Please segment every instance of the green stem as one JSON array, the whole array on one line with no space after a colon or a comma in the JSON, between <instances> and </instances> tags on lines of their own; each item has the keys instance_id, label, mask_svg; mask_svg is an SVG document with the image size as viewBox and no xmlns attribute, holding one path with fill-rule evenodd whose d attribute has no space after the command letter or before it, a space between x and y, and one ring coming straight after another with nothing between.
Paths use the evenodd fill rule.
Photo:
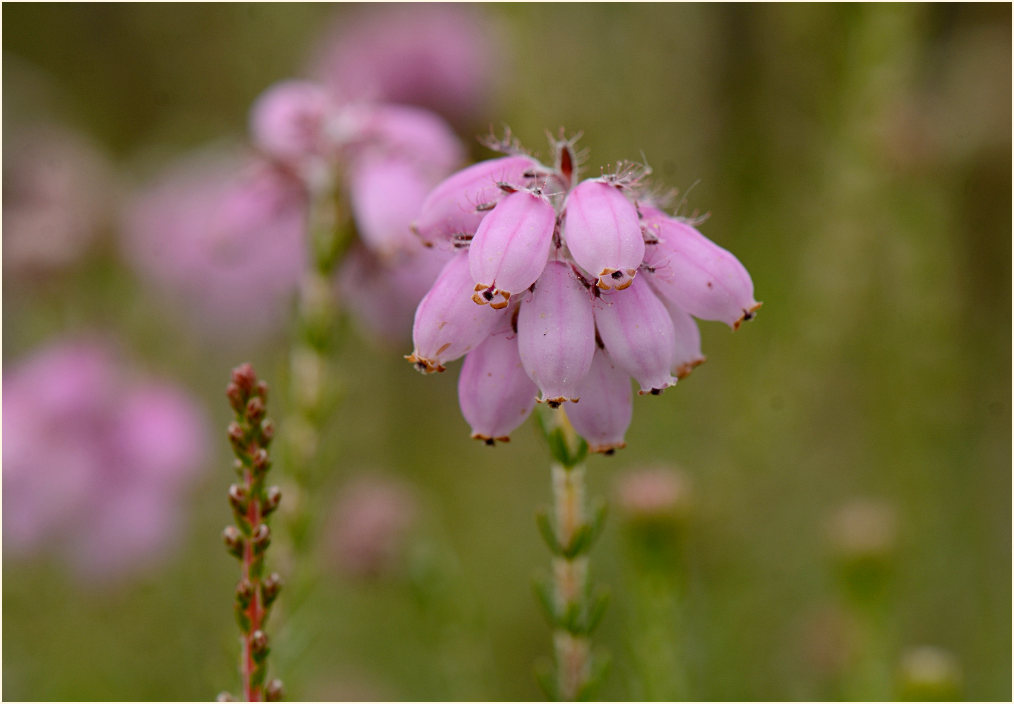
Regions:
<instances>
[{"instance_id":1,"label":"green stem","mask_svg":"<svg viewBox=\"0 0 1014 704\"><path fill-rule=\"evenodd\" d=\"M581 465L569 467L554 463L552 470L556 538L559 545L572 545L579 529L585 525L585 468ZM590 675L590 642L587 634L573 632L558 623L553 635L557 672L557 686L560 699L571 701L577 700ZM588 556L575 556L557 555L553 560L554 603L558 614L587 612L588 576Z\"/></svg>"},{"instance_id":2,"label":"green stem","mask_svg":"<svg viewBox=\"0 0 1014 704\"><path fill-rule=\"evenodd\" d=\"M553 676L543 681L548 693L560 700L571 701L586 699L602 677L602 669L592 656L590 637L603 613L606 603L604 594L592 595L589 576L589 552L605 518L604 505L590 518L586 505L585 468L583 461L587 453L587 446L570 424L563 409L540 409L538 419L554 461L552 469L553 507L551 520L541 513L538 523L543 536L553 555L551 583L540 588L540 595L553 629L554 660L555 666Z\"/></svg>"}]
</instances>

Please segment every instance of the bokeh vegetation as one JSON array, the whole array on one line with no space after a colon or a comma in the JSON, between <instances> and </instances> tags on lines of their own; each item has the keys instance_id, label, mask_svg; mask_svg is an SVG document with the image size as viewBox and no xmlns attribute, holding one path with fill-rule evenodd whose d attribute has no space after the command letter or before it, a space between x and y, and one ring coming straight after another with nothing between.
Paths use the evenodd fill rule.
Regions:
<instances>
[{"instance_id":1,"label":"bokeh vegetation","mask_svg":"<svg viewBox=\"0 0 1014 704\"><path fill-rule=\"evenodd\" d=\"M543 129L583 130L591 168L644 154L659 180L686 193L687 210L711 213L702 232L737 255L750 271L764 309L735 335L717 323L701 325L708 363L661 398L637 398L626 450L588 465L593 495L612 496L617 479L640 466L676 464L693 485L694 513L684 532L687 692L691 699L820 699L846 696L836 683L836 613L846 606L824 529L834 512L851 500L868 496L890 504L898 520L887 622L888 657L896 664L905 649L929 643L950 652L962 668L962 698L1001 701L1011 697L1010 309L1011 272L1011 10L1009 5L826 5L512 4L482 6L502 32L488 124L505 124L544 155ZM549 563L532 515L550 497L547 460L532 423L518 430L510 444L489 448L470 440L455 399L455 372L424 379L400 358L411 346L391 350L367 341L345 322L340 365L346 400L326 436L334 467L326 493L365 470L381 470L415 484L424 500L404 575L362 583L328 573L271 657L293 698L540 699L531 664L551 648L531 587L532 576ZM181 546L158 571L108 590L83 589L51 560L3 560L4 696L11 699L205 699L235 685L236 640L231 605L235 566L219 545L230 475L223 390L231 367L249 358L267 380L283 377L285 342L278 337L253 348L210 343L164 318L142 283L119 263L112 228L104 246L64 278L3 281L3 356L8 364L50 338L73 330L112 329L134 354L199 394L220 430L217 455L194 492ZM105 147L127 180L211 139L243 139L249 104L268 84L299 73L322 25L348 7L291 4L167 5L17 4L4 7L4 127L45 116L77 128ZM596 641L613 656L602 698L635 698L636 583L615 512L594 555L595 582L610 586L613 599Z\"/></svg>"}]
</instances>

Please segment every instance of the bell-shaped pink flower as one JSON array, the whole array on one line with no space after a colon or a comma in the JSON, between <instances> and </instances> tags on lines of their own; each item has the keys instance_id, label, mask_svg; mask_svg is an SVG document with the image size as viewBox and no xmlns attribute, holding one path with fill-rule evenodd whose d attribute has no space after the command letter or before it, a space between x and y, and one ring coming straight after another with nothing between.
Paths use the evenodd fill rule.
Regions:
<instances>
[{"instance_id":1,"label":"bell-shaped pink flower","mask_svg":"<svg viewBox=\"0 0 1014 704\"><path fill-rule=\"evenodd\" d=\"M659 300L663 303L670 314L673 324L676 342L675 359L672 372L680 381L690 374L693 369L705 362L706 358L702 352L700 332L696 321L690 314L683 310L663 296L658 296Z\"/></svg>"},{"instance_id":2,"label":"bell-shaped pink flower","mask_svg":"<svg viewBox=\"0 0 1014 704\"><path fill-rule=\"evenodd\" d=\"M578 387L582 401L567 408L567 416L578 434L586 440L591 451L610 454L617 449L622 449L626 444L624 438L632 418L632 395L629 374L613 362L604 350L597 348L590 369Z\"/></svg>"},{"instance_id":3,"label":"bell-shaped pink flower","mask_svg":"<svg viewBox=\"0 0 1014 704\"><path fill-rule=\"evenodd\" d=\"M535 404L537 388L525 373L518 351L517 335L509 326L487 338L466 356L459 376L458 395L462 413L471 427L473 438L482 440L491 445L497 440L507 442L510 435L530 414Z\"/></svg>"},{"instance_id":4,"label":"bell-shaped pink flower","mask_svg":"<svg viewBox=\"0 0 1014 704\"><path fill-rule=\"evenodd\" d=\"M363 159L349 176L349 191L351 204L359 235L372 250L383 259L390 259L399 253L413 250L420 245L411 230L411 223L430 189L431 183L421 175L417 167L404 159L379 156Z\"/></svg>"},{"instance_id":5,"label":"bell-shaped pink flower","mask_svg":"<svg viewBox=\"0 0 1014 704\"><path fill-rule=\"evenodd\" d=\"M487 337L504 320L506 311L475 305L470 298L474 286L469 270L467 252L460 252L446 264L431 289L420 302L416 312L413 328L414 352L406 358L424 373L445 371L444 363L454 360L469 352Z\"/></svg>"},{"instance_id":6,"label":"bell-shaped pink flower","mask_svg":"<svg viewBox=\"0 0 1014 704\"><path fill-rule=\"evenodd\" d=\"M670 373L676 357L676 342L672 319L665 306L642 279L635 279L628 290L596 297L593 302L595 324L601 339L614 362L637 380L641 387L641 394L649 393L657 394L678 381Z\"/></svg>"},{"instance_id":7,"label":"bell-shaped pink flower","mask_svg":"<svg viewBox=\"0 0 1014 704\"><path fill-rule=\"evenodd\" d=\"M538 166L536 161L526 156L509 156L481 162L456 173L438 185L425 200L413 228L425 244L432 245L439 242L449 243L455 235L473 236L481 221L505 193L499 184L509 184L516 190L522 188L531 178Z\"/></svg>"},{"instance_id":8,"label":"bell-shaped pink flower","mask_svg":"<svg viewBox=\"0 0 1014 704\"><path fill-rule=\"evenodd\" d=\"M336 142L354 145L353 153L366 154L378 153L385 155L412 159L432 173L442 177L462 162L464 151L460 141L446 122L436 115L423 109L404 105L360 104L345 107L329 125L330 138Z\"/></svg>"},{"instance_id":9,"label":"bell-shaped pink flower","mask_svg":"<svg viewBox=\"0 0 1014 704\"><path fill-rule=\"evenodd\" d=\"M469 261L471 274L476 284L472 299L479 305L488 303L494 308L506 307L511 296L528 288L537 280L545 267L549 253L556 219L555 210L550 202L541 196L527 191L517 191L502 198L493 210L481 222L469 246Z\"/></svg>"},{"instance_id":10,"label":"bell-shaped pink flower","mask_svg":"<svg viewBox=\"0 0 1014 704\"><path fill-rule=\"evenodd\" d=\"M734 255L709 240L694 228L652 208L643 208L647 232L656 238L658 243L648 246L644 264L653 284L661 294L695 317L724 322L735 330L745 320L750 320L761 305L755 300L753 284L750 275Z\"/></svg>"},{"instance_id":11,"label":"bell-shaped pink flower","mask_svg":"<svg viewBox=\"0 0 1014 704\"><path fill-rule=\"evenodd\" d=\"M597 285L604 290L614 289L621 290L629 286L645 254L645 245L636 208L617 187L599 180L586 180L575 187L567 198L564 236L574 261L588 273L597 278Z\"/></svg>"},{"instance_id":12,"label":"bell-shaped pink flower","mask_svg":"<svg viewBox=\"0 0 1014 704\"><path fill-rule=\"evenodd\" d=\"M270 87L255 101L250 113L250 131L254 144L267 155L285 162L299 162L311 157L321 155L324 149L324 124L330 109L328 93L320 86L310 81L287 80Z\"/></svg>"},{"instance_id":13,"label":"bell-shaped pink flower","mask_svg":"<svg viewBox=\"0 0 1014 704\"><path fill-rule=\"evenodd\" d=\"M595 322L589 302L590 295L567 264L553 261L547 264L531 295L525 298L521 306L518 319L518 348L525 370L542 392L541 400L555 407L568 400L575 402L579 401L578 385L590 368L595 349Z\"/></svg>"}]
</instances>

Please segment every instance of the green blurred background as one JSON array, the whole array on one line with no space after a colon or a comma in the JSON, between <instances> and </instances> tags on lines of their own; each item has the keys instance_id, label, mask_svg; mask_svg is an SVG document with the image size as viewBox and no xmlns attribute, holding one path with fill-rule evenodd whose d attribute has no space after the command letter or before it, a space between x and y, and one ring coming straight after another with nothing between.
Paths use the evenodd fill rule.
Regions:
<instances>
[{"instance_id":1,"label":"green blurred background","mask_svg":"<svg viewBox=\"0 0 1014 704\"><path fill-rule=\"evenodd\" d=\"M1011 262L1011 9L1009 5L508 5L482 6L501 33L494 101L483 122L506 125L544 156L544 129L583 130L591 168L644 154L660 182L689 192L688 209L711 213L702 232L737 255L752 274L762 312L735 335L717 323L701 324L707 364L663 397L637 398L627 450L589 463L592 494L610 497L621 475L645 465L678 465L693 484L696 508L687 534L689 693L695 699L811 699L837 696L818 661L821 615L841 601L823 526L840 506L860 496L891 504L900 527L892 564L891 654L925 643L950 651L963 671L963 698L1008 701L1011 695L1010 315ZM335 467L323 497L363 470L381 470L417 485L425 508L410 541L434 577L425 601L401 578L363 584L328 574L302 608L302 632L281 635L271 664L294 698L539 699L531 663L550 652L549 634L532 595L531 578L550 561L532 516L549 498L548 460L531 423L515 432L513 442L490 449L470 440L456 403L455 372L424 379L392 351L360 339L348 325L339 363L346 400L327 437ZM299 74L322 25L349 8L325 5L13 5L3 11L4 123L45 113L92 136L127 174L220 137L243 138L250 102L272 82ZM6 699L206 699L236 685L237 641L230 605L237 567L219 546L231 476L225 436L195 492L182 548L158 571L107 591L83 589L53 562L3 560L3 694ZM136 354L200 395L220 428L230 419L222 391L232 365L249 358L269 382L284 369L284 339L250 349L211 348L152 319L152 303L118 262L111 243L71 276L41 284L3 281L3 355L8 362L63 331L114 329ZM593 575L614 597L596 641L613 656L602 698L632 699L631 575L616 514L593 553Z\"/></svg>"}]
</instances>

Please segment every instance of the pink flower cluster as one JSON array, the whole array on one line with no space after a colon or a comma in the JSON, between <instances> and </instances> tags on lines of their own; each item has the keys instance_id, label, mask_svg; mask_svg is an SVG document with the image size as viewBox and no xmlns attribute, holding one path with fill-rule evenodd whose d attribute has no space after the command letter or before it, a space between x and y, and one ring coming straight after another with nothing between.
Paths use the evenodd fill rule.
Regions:
<instances>
[{"instance_id":1,"label":"pink flower cluster","mask_svg":"<svg viewBox=\"0 0 1014 704\"><path fill-rule=\"evenodd\" d=\"M171 169L132 203L126 219L126 250L137 271L188 312L197 312L207 327L231 337L244 332L257 336L276 329L289 311L291 300L310 262L307 212L314 193L337 191L348 206L359 238L342 262L337 278L338 292L368 331L387 339L401 341L410 324L414 304L427 291L449 254L425 249L409 229L428 192L462 162L465 150L443 118L409 102L439 87L444 97L436 102L457 109L478 99L473 75L484 63L472 37L459 46L450 40L432 51L396 52L379 62L376 43L344 35L320 65L321 81L285 80L267 89L252 105L249 122L251 141L257 153L243 156L196 156ZM441 36L451 37L468 14L449 10L407 13L441 27ZM403 16L396 31L407 36L419 30ZM349 61L362 68L351 81ZM415 71L420 75L403 86L402 79ZM426 79L427 64L440 67Z\"/></svg>"},{"instance_id":2,"label":"pink flower cluster","mask_svg":"<svg viewBox=\"0 0 1014 704\"><path fill-rule=\"evenodd\" d=\"M92 340L59 343L44 349L4 374L3 417L3 549L22 554L38 551L59 553L81 577L103 581L156 563L177 536L183 494L207 458L202 412L186 393L167 383L135 379L106 345Z\"/></svg>"},{"instance_id":3,"label":"pink flower cluster","mask_svg":"<svg viewBox=\"0 0 1014 704\"><path fill-rule=\"evenodd\" d=\"M463 147L448 125L434 114L420 108L403 105L340 102L322 86L308 81L286 81L271 88L256 101L250 118L254 143L266 156L285 166L313 188L322 181L338 182L347 198L360 240L352 249L338 271L339 293L359 315L360 322L372 332L390 340L400 340L411 320L412 306L427 290L449 255L426 250L412 232L410 227L428 192L463 160Z\"/></svg>"},{"instance_id":4,"label":"pink flower cluster","mask_svg":"<svg viewBox=\"0 0 1014 704\"><path fill-rule=\"evenodd\" d=\"M239 154L211 150L187 156L164 172L129 204L123 222L123 253L138 275L206 331L248 341L276 329L289 311L289 300L307 266L305 242L307 195L299 182L289 173L268 162L251 160Z\"/></svg>"},{"instance_id":5,"label":"pink flower cluster","mask_svg":"<svg viewBox=\"0 0 1014 704\"><path fill-rule=\"evenodd\" d=\"M444 364L465 355L458 386L460 406L474 437L488 442L504 439L529 416L537 399L555 407L568 401L568 417L593 451L609 452L622 447L633 410L629 376L639 384L641 393L659 394L704 361L695 318L723 321L735 329L758 309L750 276L734 256L700 234L690 222L665 214L646 186L647 168L628 164L602 177L578 180L573 140L554 141L554 165L545 166L509 141L497 145L507 156L476 164L447 178L427 198L413 227L426 244L456 252L417 308L413 329L414 352L407 358L422 372L444 371Z\"/></svg>"}]
</instances>

